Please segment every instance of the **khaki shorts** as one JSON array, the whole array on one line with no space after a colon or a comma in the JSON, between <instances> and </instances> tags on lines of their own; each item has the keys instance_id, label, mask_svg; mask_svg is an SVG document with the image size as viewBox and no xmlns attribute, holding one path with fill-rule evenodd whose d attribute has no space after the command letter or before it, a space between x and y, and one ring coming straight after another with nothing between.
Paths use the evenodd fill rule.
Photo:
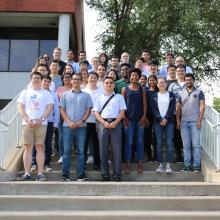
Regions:
<instances>
[{"instance_id":1,"label":"khaki shorts","mask_svg":"<svg viewBox=\"0 0 220 220\"><path fill-rule=\"evenodd\" d=\"M26 145L44 145L45 140L46 136L47 129L47 125L41 125L41 126L33 128L32 128L28 126L22 126L22 132L23 144Z\"/></svg>"}]
</instances>

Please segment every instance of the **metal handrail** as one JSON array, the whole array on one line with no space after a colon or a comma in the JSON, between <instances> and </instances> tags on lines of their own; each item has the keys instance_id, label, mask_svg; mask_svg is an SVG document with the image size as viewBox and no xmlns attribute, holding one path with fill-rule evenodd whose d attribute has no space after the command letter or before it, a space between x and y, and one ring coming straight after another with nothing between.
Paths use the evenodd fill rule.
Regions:
<instances>
[{"instance_id":1,"label":"metal handrail","mask_svg":"<svg viewBox=\"0 0 220 220\"><path fill-rule=\"evenodd\" d=\"M0 119L0 123L4 125L5 126L9 127L9 124L1 120Z\"/></svg>"}]
</instances>

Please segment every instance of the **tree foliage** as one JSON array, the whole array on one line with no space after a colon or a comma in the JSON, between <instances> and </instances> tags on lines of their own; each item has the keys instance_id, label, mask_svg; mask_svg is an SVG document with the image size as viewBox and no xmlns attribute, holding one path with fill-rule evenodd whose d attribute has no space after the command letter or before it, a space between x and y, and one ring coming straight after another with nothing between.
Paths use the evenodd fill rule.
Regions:
<instances>
[{"instance_id":1,"label":"tree foliage","mask_svg":"<svg viewBox=\"0 0 220 220\"><path fill-rule=\"evenodd\" d=\"M220 98L214 97L213 102L213 108L220 113Z\"/></svg>"},{"instance_id":2,"label":"tree foliage","mask_svg":"<svg viewBox=\"0 0 220 220\"><path fill-rule=\"evenodd\" d=\"M216 77L217 71L220 67L220 1L218 0L166 0L86 0L87 4L98 11L100 16L100 21L106 21L106 28L101 34L97 36L98 40L102 42L102 48L110 55L114 54L119 56L124 51L128 51L133 59L138 56L143 48L149 49L153 55L153 57L157 57L162 60L166 52L170 51L177 55L182 55L187 60L187 64L193 67L195 73L202 78L208 75Z\"/></svg>"}]
</instances>

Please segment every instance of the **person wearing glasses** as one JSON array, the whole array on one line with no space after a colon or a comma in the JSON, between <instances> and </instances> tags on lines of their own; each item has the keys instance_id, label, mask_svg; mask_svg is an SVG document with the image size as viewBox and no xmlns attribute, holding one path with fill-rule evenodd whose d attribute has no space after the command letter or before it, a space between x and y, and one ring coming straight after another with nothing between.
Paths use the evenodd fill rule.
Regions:
<instances>
[{"instance_id":1,"label":"person wearing glasses","mask_svg":"<svg viewBox=\"0 0 220 220\"><path fill-rule=\"evenodd\" d=\"M39 181L45 181L46 179L43 173L45 159L45 155L44 146L46 136L47 128L47 118L52 111L54 102L51 93L45 89L41 88L42 76L39 72L33 72L31 75L31 87L26 90L23 90L18 99L18 109L20 114L23 119L22 124L22 135L24 147L25 149L23 157L25 172L19 180L27 181L32 180L30 173L31 166L32 162L32 148L34 144L37 151L37 155L36 159L38 170L38 174L36 180Z\"/></svg>"},{"instance_id":2,"label":"person wearing glasses","mask_svg":"<svg viewBox=\"0 0 220 220\"><path fill-rule=\"evenodd\" d=\"M81 91L80 86L82 82L82 76L79 74L74 74L71 79L72 89L68 91L64 92L60 102L60 112L63 119L64 120L63 125L63 145L64 149L62 165L62 172L61 181L70 181L70 164L72 144L74 140L76 145L77 153L77 169L76 167L77 175L77 181L83 181L88 179L85 174L85 158L84 151L86 139L86 121L89 116L91 112L93 105L90 95L88 93Z\"/></svg>"},{"instance_id":3,"label":"person wearing glasses","mask_svg":"<svg viewBox=\"0 0 220 220\"><path fill-rule=\"evenodd\" d=\"M104 88L104 92L96 102L94 106L95 115L98 122L97 124L97 128L99 140L100 148L101 172L101 176L103 181L109 181L110 179L109 167L108 158L109 147L111 144L113 156L113 181L121 181L121 161L122 125L121 121L125 115L126 106L125 101L122 95L114 93L115 84L113 79L110 77L105 77L103 84Z\"/></svg>"}]
</instances>

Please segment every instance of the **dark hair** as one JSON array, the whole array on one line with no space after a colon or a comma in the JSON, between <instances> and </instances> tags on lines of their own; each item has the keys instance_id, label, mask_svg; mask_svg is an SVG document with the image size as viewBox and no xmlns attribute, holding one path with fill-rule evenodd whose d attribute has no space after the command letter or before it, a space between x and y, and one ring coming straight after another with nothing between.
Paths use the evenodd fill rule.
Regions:
<instances>
[{"instance_id":1,"label":"dark hair","mask_svg":"<svg viewBox=\"0 0 220 220\"><path fill-rule=\"evenodd\" d=\"M101 64L99 64L98 67L101 66L105 68L105 71L107 69L105 65Z\"/></svg>"},{"instance_id":2,"label":"dark hair","mask_svg":"<svg viewBox=\"0 0 220 220\"><path fill-rule=\"evenodd\" d=\"M170 56L174 59L174 54L170 52L169 52L165 55L167 56L165 57Z\"/></svg>"},{"instance_id":3,"label":"dark hair","mask_svg":"<svg viewBox=\"0 0 220 220\"><path fill-rule=\"evenodd\" d=\"M89 62L86 60L84 60L80 62L79 65L85 64L86 66L87 64L87 68L89 66Z\"/></svg>"},{"instance_id":4,"label":"dark hair","mask_svg":"<svg viewBox=\"0 0 220 220\"><path fill-rule=\"evenodd\" d=\"M114 81L111 77L107 76L106 76L103 81L103 82L108 79L111 79L114 83Z\"/></svg>"},{"instance_id":5,"label":"dark hair","mask_svg":"<svg viewBox=\"0 0 220 220\"><path fill-rule=\"evenodd\" d=\"M40 67L41 66L46 67L48 70L47 65L43 64L38 64L36 68Z\"/></svg>"},{"instance_id":6,"label":"dark hair","mask_svg":"<svg viewBox=\"0 0 220 220\"><path fill-rule=\"evenodd\" d=\"M92 75L94 75L98 78L96 79L99 79L99 77L97 73L93 71L89 73L88 77Z\"/></svg>"},{"instance_id":7,"label":"dark hair","mask_svg":"<svg viewBox=\"0 0 220 220\"><path fill-rule=\"evenodd\" d=\"M73 52L71 53L75 54L75 51L72 49L68 49L67 52Z\"/></svg>"},{"instance_id":8,"label":"dark hair","mask_svg":"<svg viewBox=\"0 0 220 220\"><path fill-rule=\"evenodd\" d=\"M182 68L186 71L186 66L182 64L180 64L176 66L176 69L179 68L183 69Z\"/></svg>"},{"instance_id":9,"label":"dark hair","mask_svg":"<svg viewBox=\"0 0 220 220\"><path fill-rule=\"evenodd\" d=\"M192 81L195 81L195 77L194 74L190 73L186 73L185 75L185 79L186 77L190 77L194 80Z\"/></svg>"},{"instance_id":10,"label":"dark hair","mask_svg":"<svg viewBox=\"0 0 220 220\"><path fill-rule=\"evenodd\" d=\"M147 80L147 76L143 74L142 74L140 78L143 77Z\"/></svg>"},{"instance_id":11,"label":"dark hair","mask_svg":"<svg viewBox=\"0 0 220 220\"><path fill-rule=\"evenodd\" d=\"M58 63L59 65L59 61L57 60L53 60L52 59L51 64L54 63Z\"/></svg>"},{"instance_id":12,"label":"dark hair","mask_svg":"<svg viewBox=\"0 0 220 220\"><path fill-rule=\"evenodd\" d=\"M139 60L141 60L144 64L144 58L142 57L138 57L137 59L136 57L135 63Z\"/></svg>"},{"instance_id":13,"label":"dark hair","mask_svg":"<svg viewBox=\"0 0 220 220\"><path fill-rule=\"evenodd\" d=\"M157 81L158 81L157 77L153 74L152 74L148 76L148 81L149 83L149 79L153 78L154 79Z\"/></svg>"},{"instance_id":14,"label":"dark hair","mask_svg":"<svg viewBox=\"0 0 220 220\"><path fill-rule=\"evenodd\" d=\"M79 53L79 54L82 53L86 54L86 51L85 50L81 50Z\"/></svg>"},{"instance_id":15,"label":"dark hair","mask_svg":"<svg viewBox=\"0 0 220 220\"><path fill-rule=\"evenodd\" d=\"M66 65L64 68L63 74L66 73L66 67L69 66L72 68L74 74L74 71L73 66L69 63L67 64Z\"/></svg>"},{"instance_id":16,"label":"dark hair","mask_svg":"<svg viewBox=\"0 0 220 220\"><path fill-rule=\"evenodd\" d=\"M135 73L139 74L138 75L140 79L142 73L140 69L138 68L134 68L130 70L129 73L129 79L131 77L131 73L135 72Z\"/></svg>"},{"instance_id":17,"label":"dark hair","mask_svg":"<svg viewBox=\"0 0 220 220\"><path fill-rule=\"evenodd\" d=\"M47 79L51 81L52 81L51 77L48 75L46 75L42 77L42 81L43 79Z\"/></svg>"},{"instance_id":18,"label":"dark hair","mask_svg":"<svg viewBox=\"0 0 220 220\"><path fill-rule=\"evenodd\" d=\"M82 77L80 73L76 73L71 76L73 77L75 75L80 76L81 81L82 81Z\"/></svg>"},{"instance_id":19,"label":"dark hair","mask_svg":"<svg viewBox=\"0 0 220 220\"><path fill-rule=\"evenodd\" d=\"M121 69L123 66L127 66L130 70L129 65L128 63L122 63L120 66Z\"/></svg>"},{"instance_id":20,"label":"dark hair","mask_svg":"<svg viewBox=\"0 0 220 220\"><path fill-rule=\"evenodd\" d=\"M108 57L106 53L100 53L99 56L99 61L101 64L100 59L102 56L105 56L106 60L105 59L104 65L107 66L108 62Z\"/></svg>"},{"instance_id":21,"label":"dark hair","mask_svg":"<svg viewBox=\"0 0 220 220\"><path fill-rule=\"evenodd\" d=\"M142 53L146 52L144 53L149 53L150 55L150 51L148 49L144 49L143 48Z\"/></svg>"},{"instance_id":22,"label":"dark hair","mask_svg":"<svg viewBox=\"0 0 220 220\"><path fill-rule=\"evenodd\" d=\"M114 55L110 58L113 59L111 58L115 58L119 59L120 58L116 55Z\"/></svg>"},{"instance_id":23,"label":"dark hair","mask_svg":"<svg viewBox=\"0 0 220 220\"><path fill-rule=\"evenodd\" d=\"M155 65L159 66L159 64L158 60L153 58L153 59L150 60L148 64L151 65Z\"/></svg>"},{"instance_id":24,"label":"dark hair","mask_svg":"<svg viewBox=\"0 0 220 220\"><path fill-rule=\"evenodd\" d=\"M39 72L35 71L30 74L30 78L34 77L32 76L35 75L39 75L41 78L42 81L42 74Z\"/></svg>"},{"instance_id":25,"label":"dark hair","mask_svg":"<svg viewBox=\"0 0 220 220\"><path fill-rule=\"evenodd\" d=\"M116 70L115 69L111 69L107 72L106 76L108 76L110 72L114 72L116 77L116 81L117 81L119 77L118 78L118 74Z\"/></svg>"},{"instance_id":26,"label":"dark hair","mask_svg":"<svg viewBox=\"0 0 220 220\"><path fill-rule=\"evenodd\" d=\"M173 64L170 64L167 66L167 70L170 68L176 68L174 69L178 68Z\"/></svg>"}]
</instances>

